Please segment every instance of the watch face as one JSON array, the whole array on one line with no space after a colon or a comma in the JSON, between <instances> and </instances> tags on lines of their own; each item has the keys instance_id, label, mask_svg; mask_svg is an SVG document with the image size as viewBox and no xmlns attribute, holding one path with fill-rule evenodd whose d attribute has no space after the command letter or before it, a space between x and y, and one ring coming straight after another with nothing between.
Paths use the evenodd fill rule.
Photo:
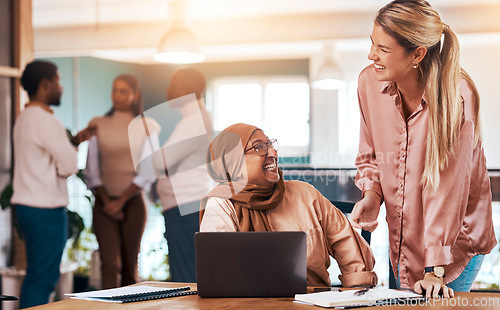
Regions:
<instances>
[{"instance_id":1,"label":"watch face","mask_svg":"<svg viewBox=\"0 0 500 310\"><path fill-rule=\"evenodd\" d=\"M444 267L435 267L433 268L433 272L436 276L440 277L443 277L445 272L445 271Z\"/></svg>"}]
</instances>

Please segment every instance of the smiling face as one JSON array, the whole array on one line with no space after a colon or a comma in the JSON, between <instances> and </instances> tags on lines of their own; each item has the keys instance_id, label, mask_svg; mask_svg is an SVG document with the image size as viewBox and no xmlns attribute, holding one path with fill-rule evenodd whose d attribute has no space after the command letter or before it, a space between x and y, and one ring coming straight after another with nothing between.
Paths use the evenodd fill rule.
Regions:
<instances>
[{"instance_id":1,"label":"smiling face","mask_svg":"<svg viewBox=\"0 0 500 310\"><path fill-rule=\"evenodd\" d=\"M259 156L254 148L251 148L259 143L265 143L269 142L268 137L260 130L255 130L244 149L248 151L245 154L245 159L247 167L248 179L248 183L264 186L267 186L275 184L279 181L280 176L279 176L277 167L278 157L277 151L271 147L268 148L268 154L265 156Z\"/></svg>"},{"instance_id":2,"label":"smiling face","mask_svg":"<svg viewBox=\"0 0 500 310\"><path fill-rule=\"evenodd\" d=\"M118 79L114 81L112 89L112 101L114 109L118 111L128 112L132 110L132 106L134 98L134 93L131 87L123 80Z\"/></svg>"},{"instance_id":3,"label":"smiling face","mask_svg":"<svg viewBox=\"0 0 500 310\"><path fill-rule=\"evenodd\" d=\"M415 52L411 51L407 51L404 47L397 43L397 41L387 33L384 30L378 23L374 23L371 39L372 43L368 59L374 62L377 81L388 81L397 83L411 77L413 78L417 72L419 71L413 68L414 64L419 62L419 59L415 58Z\"/></svg>"}]
</instances>

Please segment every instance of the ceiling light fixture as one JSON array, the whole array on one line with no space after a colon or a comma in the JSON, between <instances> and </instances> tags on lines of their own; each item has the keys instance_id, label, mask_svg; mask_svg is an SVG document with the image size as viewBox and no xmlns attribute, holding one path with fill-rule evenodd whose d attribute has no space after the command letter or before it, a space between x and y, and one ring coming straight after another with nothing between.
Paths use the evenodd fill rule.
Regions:
<instances>
[{"instance_id":1,"label":"ceiling light fixture","mask_svg":"<svg viewBox=\"0 0 500 310\"><path fill-rule=\"evenodd\" d=\"M173 20L172 25L163 36L158 47L158 51L153 57L155 61L177 64L185 64L202 62L205 60L205 56L201 52L201 48L195 35L184 25L185 21L185 2L177 0L175 1L169 1L169 19Z\"/></svg>"},{"instance_id":2,"label":"ceiling light fixture","mask_svg":"<svg viewBox=\"0 0 500 310\"><path fill-rule=\"evenodd\" d=\"M346 87L346 82L343 78L343 72L335 61L334 58L334 50L333 45L325 45L324 47L323 56L324 60L317 73L314 79L311 83L311 87L315 89L328 90L335 90Z\"/></svg>"}]
</instances>

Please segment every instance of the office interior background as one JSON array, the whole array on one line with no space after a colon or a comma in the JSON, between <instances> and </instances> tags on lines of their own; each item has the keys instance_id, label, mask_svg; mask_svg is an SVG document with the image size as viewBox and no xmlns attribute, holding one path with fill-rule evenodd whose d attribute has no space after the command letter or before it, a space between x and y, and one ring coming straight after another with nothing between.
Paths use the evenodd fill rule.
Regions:
<instances>
[{"instance_id":1,"label":"office interior background","mask_svg":"<svg viewBox=\"0 0 500 310\"><path fill-rule=\"evenodd\" d=\"M63 89L62 106L55 109L55 115L73 132L84 128L92 117L104 114L111 106L110 92L113 78L120 73L131 73L138 77L142 85L145 110L165 102L165 90L171 73L183 65L158 62L154 58L165 35L176 26L188 29L204 58L204 62L188 65L198 68L206 74L208 83L206 103L218 131L235 122L251 123L264 128L265 132L280 142L280 164L294 176L302 176L306 173L323 190L323 194L332 200L350 199L341 190L352 185L359 130L359 118L356 91L358 73L371 62L366 58L371 44L369 39L376 11L390 1L384 0L316 0L312 1L292 0L187 0L183 1L151 0L95 0L87 1L65 0L0 0L0 41L0 165L0 190L10 181L12 170L11 131L15 117L27 101L26 95L20 90L17 78L27 62L33 58L50 60L58 64ZM500 162L498 78L500 67L500 0L430 0L445 22L458 33L461 46L461 63L475 81L481 96L484 148L491 177L494 200L500 201ZM158 207L151 203L140 256L140 274L145 279L163 280L168 278L168 266L164 260L168 250L163 239L163 219ZM81 246L88 250L79 256L82 269L89 267L90 253L98 248L91 232L91 205L85 196L91 195L78 178L72 177L67 180L71 198L68 208L77 212L83 217L86 228ZM385 213L381 212L379 226L372 236L371 244L377 257L376 271L379 275L379 284L388 285L388 246ZM13 251L12 209L0 210L0 269L13 265ZM497 287L500 282L500 253L498 246L486 258L477 280L485 287ZM336 66L335 79L339 80L330 90L310 87L326 65ZM167 114L157 116L162 125L160 142L165 142L180 117L179 111L169 109ZM500 235L500 202L494 201L493 210L496 233ZM79 164L83 169L86 159L86 144L79 148ZM335 266L333 262L332 279L337 282ZM69 262L73 257L67 254L64 259Z\"/></svg>"}]
</instances>

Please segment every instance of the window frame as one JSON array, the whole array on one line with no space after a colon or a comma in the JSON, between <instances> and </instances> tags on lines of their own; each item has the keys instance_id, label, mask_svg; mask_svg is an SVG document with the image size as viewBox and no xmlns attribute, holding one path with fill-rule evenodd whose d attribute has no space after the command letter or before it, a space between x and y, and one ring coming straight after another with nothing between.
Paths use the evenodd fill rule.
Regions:
<instances>
[{"instance_id":1,"label":"window frame","mask_svg":"<svg viewBox=\"0 0 500 310\"><path fill-rule=\"evenodd\" d=\"M307 125L309 130L308 135L308 141L307 145L301 146L290 146L280 145L280 150L279 152L281 157L302 157L309 156L311 149L311 90L309 78L305 75L282 75L260 76L247 75L243 76L222 76L213 79L211 83L211 92L207 96L207 109L211 110L215 127L218 116L217 112L218 90L220 86L230 84L259 84L261 88L261 121L264 122L266 117L265 112L265 107L267 99L265 95L266 91L266 85L274 83L304 83L308 88L308 118ZM220 128L215 128L215 130L223 130ZM279 138L277 143L280 143Z\"/></svg>"}]
</instances>

